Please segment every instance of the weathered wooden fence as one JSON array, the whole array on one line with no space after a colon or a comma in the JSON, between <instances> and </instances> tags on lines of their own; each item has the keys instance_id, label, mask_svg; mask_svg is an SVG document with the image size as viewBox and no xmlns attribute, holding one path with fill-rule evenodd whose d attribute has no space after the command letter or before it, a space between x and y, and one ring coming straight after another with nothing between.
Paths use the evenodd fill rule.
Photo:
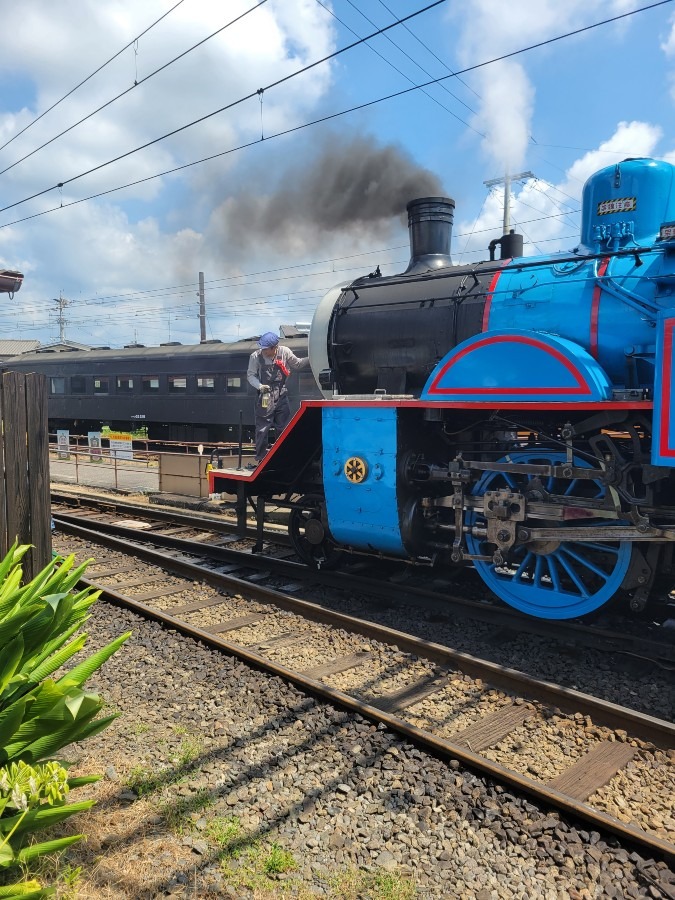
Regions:
<instances>
[{"instance_id":1,"label":"weathered wooden fence","mask_svg":"<svg viewBox=\"0 0 675 900\"><path fill-rule=\"evenodd\" d=\"M4 556L15 540L22 544L31 544L32 548L23 560L24 576L27 581L40 571L51 558L49 458L46 379L44 375L10 372L3 373L0 383L0 415L2 428L0 432L0 471L2 475L0 486L0 553Z\"/></svg>"}]
</instances>

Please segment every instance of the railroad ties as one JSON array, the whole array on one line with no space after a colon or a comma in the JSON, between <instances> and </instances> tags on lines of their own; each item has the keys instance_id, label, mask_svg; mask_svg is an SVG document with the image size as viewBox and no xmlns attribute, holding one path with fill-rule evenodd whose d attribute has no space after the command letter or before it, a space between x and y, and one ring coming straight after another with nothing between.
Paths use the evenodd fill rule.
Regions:
<instances>
[{"instance_id":1,"label":"railroad ties","mask_svg":"<svg viewBox=\"0 0 675 900\"><path fill-rule=\"evenodd\" d=\"M186 551L187 526L155 522L146 528L112 526L105 536L84 528L103 529L102 519L85 516L67 529L84 540L103 542L88 578L113 602L119 603L283 677L302 688L384 724L431 749L489 774L496 780L670 858L675 858L675 828L667 814L650 816L643 810L668 810L673 797L663 797L664 770L674 771L675 729L673 725L436 644L281 591L281 585L298 588L308 595L316 592L317 575L282 558L289 555L282 547L279 559L235 550L222 535L191 534L189 544L214 555L208 563ZM640 797L640 804L631 804L631 791ZM166 551L172 540L176 549L173 557ZM202 521L191 531L207 531ZM163 549L150 549L152 541L159 541ZM344 599L335 605L347 610L349 603ZM125 553L138 556L132 565Z\"/></svg>"}]
</instances>

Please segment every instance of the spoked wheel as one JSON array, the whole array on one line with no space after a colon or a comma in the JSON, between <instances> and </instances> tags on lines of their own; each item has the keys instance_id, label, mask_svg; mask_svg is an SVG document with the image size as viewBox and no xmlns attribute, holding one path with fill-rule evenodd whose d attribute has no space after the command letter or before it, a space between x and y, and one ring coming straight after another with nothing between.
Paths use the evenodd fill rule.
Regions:
<instances>
[{"instance_id":1,"label":"spoked wheel","mask_svg":"<svg viewBox=\"0 0 675 900\"><path fill-rule=\"evenodd\" d=\"M492 562L476 561L475 567L489 588L506 603L527 614L545 619L566 619L587 615L605 605L619 590L630 564L633 542L612 540L580 541L553 540L512 547L507 561L498 567ZM598 480L542 478L541 483L546 493L573 498L602 499L606 487ZM480 496L489 490L507 490L527 494L531 476L504 472L487 472L477 483L471 493ZM565 453L538 449L514 451L502 462L529 464L560 464L566 461ZM469 552L484 555L493 552L483 539L467 535ZM557 522L556 526L581 527L597 527L601 519L573 519L570 523ZM470 524L483 525L486 519L477 511L470 518ZM584 460L575 458L574 465L579 468L591 468Z\"/></svg>"},{"instance_id":2,"label":"spoked wheel","mask_svg":"<svg viewBox=\"0 0 675 900\"><path fill-rule=\"evenodd\" d=\"M291 509L288 528L292 545L296 553L306 564L316 568L333 568L338 564L342 553L331 538L328 530L324 512L324 499L318 495L308 495L298 500L300 508Z\"/></svg>"}]
</instances>

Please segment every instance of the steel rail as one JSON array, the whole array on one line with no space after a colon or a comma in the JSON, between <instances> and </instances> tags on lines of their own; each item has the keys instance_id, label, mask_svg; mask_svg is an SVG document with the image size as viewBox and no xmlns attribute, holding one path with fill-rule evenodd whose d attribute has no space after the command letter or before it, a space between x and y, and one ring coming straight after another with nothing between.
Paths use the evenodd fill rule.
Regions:
<instances>
[{"instance_id":1,"label":"steel rail","mask_svg":"<svg viewBox=\"0 0 675 900\"><path fill-rule=\"evenodd\" d=\"M185 577L248 596L256 601L274 605L314 621L335 626L387 644L394 644L407 651L483 679L503 689L571 713L580 713L593 716L595 721L612 729L631 731L634 736L662 747L675 747L675 724L629 709L553 683L539 680L513 669L478 658L382 625L331 610L320 605L232 575L211 570L191 562L179 559L123 539L107 537L105 543L113 548L141 557L146 561ZM72 533L91 539L90 533L76 527Z\"/></svg>"},{"instance_id":2,"label":"steel rail","mask_svg":"<svg viewBox=\"0 0 675 900\"><path fill-rule=\"evenodd\" d=\"M494 626L505 627L560 641L566 640L610 652L622 652L671 663L675 660L675 643L669 645L657 640L615 631L594 629L575 622L559 622L551 623L526 616L508 606L473 602L454 595L441 595L416 586L388 584L361 576L341 572L313 570L302 564L218 546L177 537L152 533L141 533L114 523L86 522L84 526L102 534L106 532L148 541L160 546L197 556L206 556L225 563L238 562L243 566L263 566L276 573L339 590L352 589L402 603L409 603L412 596L426 603L432 602L441 613L448 615L457 613ZM55 512L54 517L63 527L82 527L76 516ZM195 517L183 514L180 521L198 529L205 524ZM236 533L236 527L223 531L220 523L219 533ZM146 507L138 507L146 518L151 517ZM277 544L276 534L269 537Z\"/></svg>"},{"instance_id":3,"label":"steel rail","mask_svg":"<svg viewBox=\"0 0 675 900\"><path fill-rule=\"evenodd\" d=\"M136 515L140 518L149 518L198 528L200 523L207 523L214 532L225 534L237 534L243 538L257 539L257 530L255 526L248 527L245 535L240 534L235 523L224 521L221 515L201 510L198 516L193 513L188 513L162 507L128 503L128 502L91 495L72 494L65 492L61 493L51 490L52 500L70 505L101 508L102 510L123 511L130 515ZM283 526L279 530L271 529L269 533L271 539L283 546L290 546L290 540Z\"/></svg>"},{"instance_id":4,"label":"steel rail","mask_svg":"<svg viewBox=\"0 0 675 900\"><path fill-rule=\"evenodd\" d=\"M92 579L82 578L82 584L100 590L107 601L123 607L238 658L259 669L278 676L308 693L388 727L442 758L451 757L547 805L552 806L659 854L669 861L675 861L675 844L652 835L640 828L623 822L567 795L493 762L461 745L423 730L394 715L275 662L241 645L231 642L160 610L106 587L101 587ZM519 686L521 693L530 689L541 697L546 696L560 708L571 702L576 712L584 709L598 713L604 711L606 718L617 723L609 727L639 726L643 734L668 739L670 746L675 746L675 725L604 702L575 691L532 679L524 674L427 642L416 640L400 632L335 613L327 614L326 610L313 604L222 575L218 578L194 565L185 563L180 567L199 575L201 580L218 581L221 587L232 587L241 593L243 588L257 599L266 598L287 609L303 610L317 618L408 649L413 652L450 663L487 681ZM170 559L163 563L158 552L158 563L174 565L176 561ZM120 550L128 542L118 541ZM128 549L134 552L136 548L129 544Z\"/></svg>"}]
</instances>

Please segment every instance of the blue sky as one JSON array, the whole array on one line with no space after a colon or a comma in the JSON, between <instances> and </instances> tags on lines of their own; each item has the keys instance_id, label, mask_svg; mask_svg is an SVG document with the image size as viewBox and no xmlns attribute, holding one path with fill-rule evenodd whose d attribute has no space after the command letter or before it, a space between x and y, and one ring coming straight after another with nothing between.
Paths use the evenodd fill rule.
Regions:
<instances>
[{"instance_id":1,"label":"blue sky","mask_svg":"<svg viewBox=\"0 0 675 900\"><path fill-rule=\"evenodd\" d=\"M0 266L24 271L25 284L12 302L3 298L0 319L3 338L35 338L47 344L59 336L54 297L67 297L65 337L93 345L198 341L197 272L206 274L207 338L233 339L310 319L316 300L331 284L371 271L378 263L386 274L402 270L408 258L404 204L418 194L441 191L456 200L453 258L461 263L485 258L487 243L501 232L503 194L482 183L510 172L532 171L537 178L513 186L512 217L526 237L528 254L573 247L579 228L579 199L583 181L595 170L630 155L651 155L675 162L675 3L670 3L442 82L279 138L273 135L441 76L641 7L640 0L449 0L380 36L263 93L262 107L257 95L216 116L209 114L428 4L415 0L268 0L155 76L151 74L255 5L258 0L143 0L65 0L57 5L27 0L4 11L5 30L22 38L5 45L0 69L0 207L18 204L0 213ZM203 116L205 121L82 178L81 174ZM33 120L166 13L163 19L52 111ZM251 142L253 146L158 179L153 175ZM78 126L74 124L105 103L107 107ZM114 191L83 203L83 198L104 191Z\"/></svg>"}]
</instances>

